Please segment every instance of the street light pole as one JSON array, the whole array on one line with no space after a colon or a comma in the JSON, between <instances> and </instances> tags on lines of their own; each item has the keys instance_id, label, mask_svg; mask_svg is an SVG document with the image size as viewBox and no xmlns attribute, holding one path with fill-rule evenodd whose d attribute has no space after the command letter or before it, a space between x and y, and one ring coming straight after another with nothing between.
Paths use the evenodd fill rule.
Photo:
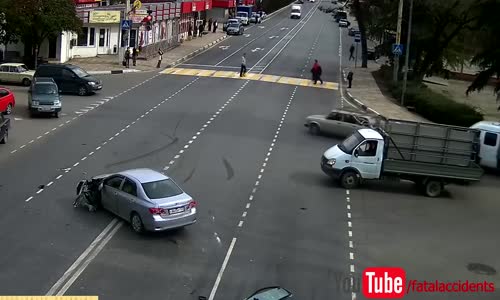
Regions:
<instances>
[{"instance_id":1,"label":"street light pole","mask_svg":"<svg viewBox=\"0 0 500 300\"><path fill-rule=\"evenodd\" d=\"M410 48L411 34L412 24L413 4L413 0L410 0L410 9L409 14L408 29L407 38L406 53L405 58L404 75L402 91L401 100L401 106L404 106L404 101L407 85L407 81L409 65Z\"/></svg>"},{"instance_id":2,"label":"street light pole","mask_svg":"<svg viewBox=\"0 0 500 300\"><path fill-rule=\"evenodd\" d=\"M404 0L399 0L398 16L397 27L396 40L396 44L401 44L401 38L403 11L403 6ZM399 56L398 54L394 54L394 61L393 80L396 84L398 80L399 62Z\"/></svg>"}]
</instances>

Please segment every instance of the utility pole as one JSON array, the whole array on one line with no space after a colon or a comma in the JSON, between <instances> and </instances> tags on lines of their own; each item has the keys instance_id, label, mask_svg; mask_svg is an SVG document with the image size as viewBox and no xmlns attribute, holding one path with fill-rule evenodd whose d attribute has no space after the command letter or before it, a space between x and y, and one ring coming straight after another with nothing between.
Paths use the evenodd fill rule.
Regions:
<instances>
[{"instance_id":1,"label":"utility pole","mask_svg":"<svg viewBox=\"0 0 500 300\"><path fill-rule=\"evenodd\" d=\"M126 13L124 17L125 20L129 20L129 14L131 10L130 3L131 0L126 0ZM125 44L128 49L129 46L129 37L130 29L127 29L126 32L126 44Z\"/></svg>"},{"instance_id":2,"label":"utility pole","mask_svg":"<svg viewBox=\"0 0 500 300\"><path fill-rule=\"evenodd\" d=\"M405 107L404 106L404 101L407 85L407 81L409 65L410 48L411 36L412 23L413 5L413 0L410 0L410 9L409 14L408 29L407 38L406 53L405 58L404 75L402 91L401 100L401 106Z\"/></svg>"},{"instance_id":3,"label":"utility pole","mask_svg":"<svg viewBox=\"0 0 500 300\"><path fill-rule=\"evenodd\" d=\"M396 44L401 44L401 38L403 11L403 6L404 0L399 0L398 16L397 27L396 40ZM396 83L398 80L399 63L399 59L400 59L398 54L394 54L394 66L393 81Z\"/></svg>"}]
</instances>

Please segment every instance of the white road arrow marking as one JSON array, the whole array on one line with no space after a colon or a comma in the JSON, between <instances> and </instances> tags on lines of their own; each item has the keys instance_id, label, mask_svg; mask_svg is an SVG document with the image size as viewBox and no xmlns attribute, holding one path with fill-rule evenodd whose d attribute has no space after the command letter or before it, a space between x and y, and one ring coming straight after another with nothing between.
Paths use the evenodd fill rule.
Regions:
<instances>
[{"instance_id":1,"label":"white road arrow marking","mask_svg":"<svg viewBox=\"0 0 500 300\"><path fill-rule=\"evenodd\" d=\"M227 50L230 46L219 46L219 48L223 50Z\"/></svg>"},{"instance_id":2,"label":"white road arrow marking","mask_svg":"<svg viewBox=\"0 0 500 300\"><path fill-rule=\"evenodd\" d=\"M280 36L270 36L269 39L272 39L277 38Z\"/></svg>"},{"instance_id":3,"label":"white road arrow marking","mask_svg":"<svg viewBox=\"0 0 500 300\"><path fill-rule=\"evenodd\" d=\"M261 51L265 49L263 48L254 48L256 49L252 49L251 52Z\"/></svg>"},{"instance_id":4,"label":"white road arrow marking","mask_svg":"<svg viewBox=\"0 0 500 300\"><path fill-rule=\"evenodd\" d=\"M248 37L252 36L249 34L245 34L244 36L248 38Z\"/></svg>"},{"instance_id":5,"label":"white road arrow marking","mask_svg":"<svg viewBox=\"0 0 500 300\"><path fill-rule=\"evenodd\" d=\"M264 26L259 26L260 29L264 29L266 27Z\"/></svg>"},{"instance_id":6,"label":"white road arrow marking","mask_svg":"<svg viewBox=\"0 0 500 300\"><path fill-rule=\"evenodd\" d=\"M283 27L279 30L288 30L290 28L286 27Z\"/></svg>"},{"instance_id":7,"label":"white road arrow marking","mask_svg":"<svg viewBox=\"0 0 500 300\"><path fill-rule=\"evenodd\" d=\"M24 120L21 118L14 118L15 121Z\"/></svg>"}]
</instances>

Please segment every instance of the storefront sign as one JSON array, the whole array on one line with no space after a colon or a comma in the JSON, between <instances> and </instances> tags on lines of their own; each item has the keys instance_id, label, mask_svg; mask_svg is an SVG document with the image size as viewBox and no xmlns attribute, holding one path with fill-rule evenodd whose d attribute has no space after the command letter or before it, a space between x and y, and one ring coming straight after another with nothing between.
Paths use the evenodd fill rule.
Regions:
<instances>
[{"instance_id":1,"label":"storefront sign","mask_svg":"<svg viewBox=\"0 0 500 300\"><path fill-rule=\"evenodd\" d=\"M120 11L97 11L95 10L90 12L89 17L89 23L108 23L106 24L115 23L120 23L121 16Z\"/></svg>"},{"instance_id":2,"label":"storefront sign","mask_svg":"<svg viewBox=\"0 0 500 300\"><path fill-rule=\"evenodd\" d=\"M188 13L195 12L204 11L211 8L211 0L206 0L208 1L200 1L186 2L182 2L181 11L183 13ZM208 4L208 9L207 7Z\"/></svg>"},{"instance_id":3,"label":"storefront sign","mask_svg":"<svg viewBox=\"0 0 500 300\"><path fill-rule=\"evenodd\" d=\"M192 12L196 12L196 3L194 2L192 2Z\"/></svg>"},{"instance_id":4,"label":"storefront sign","mask_svg":"<svg viewBox=\"0 0 500 300\"><path fill-rule=\"evenodd\" d=\"M147 10L136 10L135 13L131 14L130 17L130 21L131 19L133 23L141 23L144 18L148 15L147 12Z\"/></svg>"}]
</instances>

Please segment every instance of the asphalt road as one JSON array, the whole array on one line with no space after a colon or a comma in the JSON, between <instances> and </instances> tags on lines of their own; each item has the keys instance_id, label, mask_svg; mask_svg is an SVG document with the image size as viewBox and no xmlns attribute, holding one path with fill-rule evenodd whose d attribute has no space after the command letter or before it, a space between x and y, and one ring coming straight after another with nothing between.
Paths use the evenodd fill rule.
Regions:
<instances>
[{"instance_id":1,"label":"asphalt road","mask_svg":"<svg viewBox=\"0 0 500 300\"><path fill-rule=\"evenodd\" d=\"M352 299L350 291L343 288L343 281L355 266L357 274L366 266L397 265L407 268L408 274L421 279L438 279L456 276L472 280L483 278L466 271L464 265L469 262L481 262L499 268L496 231L498 227L495 178L489 176L478 185L466 189L450 187L450 198L430 200L416 195L408 185L372 185L347 193L321 173L319 166L321 154L338 140L308 135L303 125L305 116L325 112L342 105L339 91L255 81L153 74L103 76L106 89L100 95L87 97L65 96L68 107L88 106L92 101L114 97L95 108L70 119L25 121L43 123L44 129L29 127L11 133L23 135L17 143L28 143L14 153L0 149L0 196L4 209L0 213L0 294L19 295L52 294L99 295L101 299L197 299L201 295L215 299L241 299L264 286L281 285L293 292L297 299ZM266 74L308 78L313 60L318 58L323 68L323 80L339 82L339 29L330 16L315 9L320 4L305 3L302 20L290 20L287 9L262 24L248 29L245 36L231 38L213 48L187 62L186 67L233 69L239 66L242 53L247 53L248 69ZM167 171L198 203L198 223L184 229L141 236L134 234L127 225L102 210L94 214L71 207L77 182L82 178L137 167L147 167Z\"/></svg>"}]
</instances>

